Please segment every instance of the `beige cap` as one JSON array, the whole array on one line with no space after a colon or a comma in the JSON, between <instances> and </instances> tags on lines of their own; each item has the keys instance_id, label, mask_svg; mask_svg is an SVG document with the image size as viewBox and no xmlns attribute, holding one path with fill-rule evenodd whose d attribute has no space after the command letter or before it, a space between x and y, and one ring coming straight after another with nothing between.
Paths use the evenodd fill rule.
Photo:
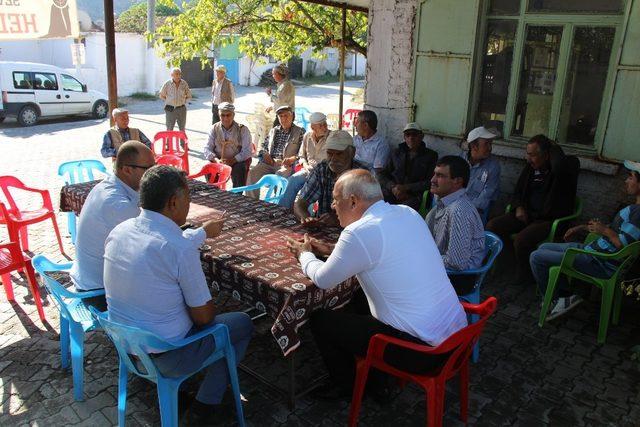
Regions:
<instances>
[{"instance_id":1,"label":"beige cap","mask_svg":"<svg viewBox=\"0 0 640 427\"><path fill-rule=\"evenodd\" d=\"M291 107L287 105L284 105L277 108L279 109L276 110L276 114L279 114L285 111L293 112Z\"/></svg>"},{"instance_id":2,"label":"beige cap","mask_svg":"<svg viewBox=\"0 0 640 427\"><path fill-rule=\"evenodd\" d=\"M220 64L216 66L214 70L217 71L222 71L226 73L227 71L226 66L222 64Z\"/></svg>"},{"instance_id":3,"label":"beige cap","mask_svg":"<svg viewBox=\"0 0 640 427\"><path fill-rule=\"evenodd\" d=\"M635 172L640 173L640 162L631 161L629 160L625 160L624 163L625 168L627 168L627 169Z\"/></svg>"},{"instance_id":4,"label":"beige cap","mask_svg":"<svg viewBox=\"0 0 640 427\"><path fill-rule=\"evenodd\" d=\"M112 117L114 118L119 114L124 113L128 113L128 110L124 108L114 108L112 111Z\"/></svg>"},{"instance_id":5,"label":"beige cap","mask_svg":"<svg viewBox=\"0 0 640 427\"><path fill-rule=\"evenodd\" d=\"M320 112L315 112L310 115L309 120L310 124L319 124L325 122L326 122L327 118L326 115Z\"/></svg>"},{"instance_id":6,"label":"beige cap","mask_svg":"<svg viewBox=\"0 0 640 427\"><path fill-rule=\"evenodd\" d=\"M338 130L330 132L326 140L325 147L328 151L330 149L332 150L343 151L349 147L353 147L353 138L349 132L342 130Z\"/></svg>"},{"instance_id":7,"label":"beige cap","mask_svg":"<svg viewBox=\"0 0 640 427\"><path fill-rule=\"evenodd\" d=\"M288 67L284 64L279 64L272 69L283 76L288 76L289 72Z\"/></svg>"},{"instance_id":8,"label":"beige cap","mask_svg":"<svg viewBox=\"0 0 640 427\"><path fill-rule=\"evenodd\" d=\"M223 102L218 105L218 110L221 111L229 111L234 112L235 110L235 106L231 103L227 102Z\"/></svg>"},{"instance_id":9,"label":"beige cap","mask_svg":"<svg viewBox=\"0 0 640 427\"><path fill-rule=\"evenodd\" d=\"M423 132L422 128L415 122L410 122L404 127L403 132L410 131L414 131Z\"/></svg>"}]
</instances>

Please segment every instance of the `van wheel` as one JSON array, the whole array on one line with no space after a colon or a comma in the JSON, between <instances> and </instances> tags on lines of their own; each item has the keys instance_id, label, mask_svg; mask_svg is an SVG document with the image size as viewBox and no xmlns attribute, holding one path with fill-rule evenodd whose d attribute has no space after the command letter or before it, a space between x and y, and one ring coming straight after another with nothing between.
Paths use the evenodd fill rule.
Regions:
<instances>
[{"instance_id":1,"label":"van wheel","mask_svg":"<svg viewBox=\"0 0 640 427\"><path fill-rule=\"evenodd\" d=\"M26 105L20 111L17 117L18 122L22 126L31 126L36 124L39 115L37 110L34 106Z\"/></svg>"},{"instance_id":2,"label":"van wheel","mask_svg":"<svg viewBox=\"0 0 640 427\"><path fill-rule=\"evenodd\" d=\"M95 103L93 107L92 114L95 119L102 119L106 117L107 117L109 109L107 101L101 100Z\"/></svg>"}]
</instances>

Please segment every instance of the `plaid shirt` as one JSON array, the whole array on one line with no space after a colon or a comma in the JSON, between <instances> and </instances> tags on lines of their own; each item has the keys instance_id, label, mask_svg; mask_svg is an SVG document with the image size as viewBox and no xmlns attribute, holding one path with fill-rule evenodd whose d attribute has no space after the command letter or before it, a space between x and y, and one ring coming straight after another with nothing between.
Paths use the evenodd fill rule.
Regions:
<instances>
[{"instance_id":1,"label":"plaid shirt","mask_svg":"<svg viewBox=\"0 0 640 427\"><path fill-rule=\"evenodd\" d=\"M272 146L269 148L269 138L270 137L266 136L264 145L265 149L262 151L268 151L273 159L283 159L283 155L284 151L291 129L285 130L279 125L278 128L276 128Z\"/></svg>"},{"instance_id":2,"label":"plaid shirt","mask_svg":"<svg viewBox=\"0 0 640 427\"><path fill-rule=\"evenodd\" d=\"M327 160L323 160L312 170L308 176L302 189L299 194L301 198L305 200L310 205L317 201L319 206L316 216L331 212L332 194L335 182L337 178L330 168ZM352 169L367 169L361 162L353 160L352 165Z\"/></svg>"}]
</instances>

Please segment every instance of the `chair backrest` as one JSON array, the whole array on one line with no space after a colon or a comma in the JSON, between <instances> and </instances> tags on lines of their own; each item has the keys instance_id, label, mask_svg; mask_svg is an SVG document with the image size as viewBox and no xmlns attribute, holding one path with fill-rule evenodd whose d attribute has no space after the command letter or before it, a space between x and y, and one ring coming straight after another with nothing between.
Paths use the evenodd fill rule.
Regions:
<instances>
[{"instance_id":1,"label":"chair backrest","mask_svg":"<svg viewBox=\"0 0 640 427\"><path fill-rule=\"evenodd\" d=\"M634 264L636 260L640 257L640 241L636 241L626 246L617 253L616 259L623 262L619 266L612 278L616 281L623 280L628 272Z\"/></svg>"},{"instance_id":2,"label":"chair backrest","mask_svg":"<svg viewBox=\"0 0 640 427\"><path fill-rule=\"evenodd\" d=\"M97 171L107 175L107 170L103 163L98 160L88 159L90 160L81 160L65 162L60 165L58 169L58 175L64 179L66 185L86 182L95 180L96 179L93 172Z\"/></svg>"},{"instance_id":3,"label":"chair backrest","mask_svg":"<svg viewBox=\"0 0 640 427\"><path fill-rule=\"evenodd\" d=\"M156 382L159 374L155 365L152 361L147 352L148 347L160 352L171 350L177 348L156 335L152 333L139 328L125 325L109 320L108 316L108 312L102 313L97 310L93 307L90 307L91 312L96 318L115 346L121 359L126 365L129 371L133 372L138 375L151 381ZM139 365L131 358L134 354L143 366L146 371L139 370Z\"/></svg>"},{"instance_id":4,"label":"chair backrest","mask_svg":"<svg viewBox=\"0 0 640 427\"><path fill-rule=\"evenodd\" d=\"M232 171L232 167L222 163L208 163L203 166L201 170L197 173L188 177L191 179L195 179L203 176L209 174L208 183L216 186L221 189L225 189L227 181L230 179Z\"/></svg>"},{"instance_id":5,"label":"chair backrest","mask_svg":"<svg viewBox=\"0 0 640 427\"><path fill-rule=\"evenodd\" d=\"M363 110L357 109L347 109L343 114L342 120L343 124L343 128L348 129L350 129L354 124L354 118Z\"/></svg>"},{"instance_id":6,"label":"chair backrest","mask_svg":"<svg viewBox=\"0 0 640 427\"><path fill-rule=\"evenodd\" d=\"M173 166L179 169L183 169L184 171L183 165L183 161L180 157L170 154L165 154L158 156L156 159L156 164L159 165L166 165Z\"/></svg>"},{"instance_id":7,"label":"chair backrest","mask_svg":"<svg viewBox=\"0 0 640 427\"><path fill-rule=\"evenodd\" d=\"M71 268L72 263L56 264L51 261L43 255L36 255L32 260L32 265L42 278L45 286L56 302L60 309L65 314L66 318L72 318L68 305L69 303L68 299L76 299L79 297L77 293L67 289L61 284L47 273L49 272L67 270Z\"/></svg>"},{"instance_id":8,"label":"chair backrest","mask_svg":"<svg viewBox=\"0 0 640 427\"><path fill-rule=\"evenodd\" d=\"M155 134L153 144L153 150L155 155L172 154L181 156L188 153L188 139L184 131L162 131ZM157 142L161 142L160 150L157 149Z\"/></svg>"},{"instance_id":9,"label":"chair backrest","mask_svg":"<svg viewBox=\"0 0 640 427\"><path fill-rule=\"evenodd\" d=\"M277 203L285 192L288 183L287 179L278 175L274 174L267 174L262 177L256 184L261 187L265 186L269 188L268 189L264 201L273 203Z\"/></svg>"},{"instance_id":10,"label":"chair backrest","mask_svg":"<svg viewBox=\"0 0 640 427\"><path fill-rule=\"evenodd\" d=\"M24 189L25 185L17 178L13 176L0 176L0 188L9 206L8 211L11 212L15 212L19 211L16 203L9 189L11 187L19 189Z\"/></svg>"}]
</instances>

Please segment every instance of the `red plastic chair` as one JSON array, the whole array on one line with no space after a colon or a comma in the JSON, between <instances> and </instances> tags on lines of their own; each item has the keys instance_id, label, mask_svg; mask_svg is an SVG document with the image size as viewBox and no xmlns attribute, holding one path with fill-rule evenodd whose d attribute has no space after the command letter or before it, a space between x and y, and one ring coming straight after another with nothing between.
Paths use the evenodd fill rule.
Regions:
<instances>
[{"instance_id":1,"label":"red plastic chair","mask_svg":"<svg viewBox=\"0 0 640 427\"><path fill-rule=\"evenodd\" d=\"M184 170L189 175L188 144L188 139L184 131L163 131L155 134L153 144L153 150L156 157L163 155L170 154L178 157L182 160L183 164L180 168ZM157 147L160 141L160 151Z\"/></svg>"},{"instance_id":2,"label":"red plastic chair","mask_svg":"<svg viewBox=\"0 0 640 427\"><path fill-rule=\"evenodd\" d=\"M460 413L461 419L465 424L467 420L469 369L469 360L475 344L478 340L488 318L495 312L497 305L496 297L490 297L482 303L478 305L462 303L467 314L476 314L481 317L478 321L453 334L437 347L433 347L417 344L382 334L376 334L370 340L366 358L357 358L357 371L349 419L349 426L356 427L360 407L369 370L372 367L398 377L402 382L413 381L424 388L427 396L427 426L432 427L441 426L444 413L445 387L446 381L460 373ZM407 373L385 363L383 359L385 349L389 343L426 354L434 355L447 353L451 354L444 366L436 371L421 375Z\"/></svg>"},{"instance_id":3,"label":"red plastic chair","mask_svg":"<svg viewBox=\"0 0 640 427\"><path fill-rule=\"evenodd\" d=\"M343 113L342 120L342 128L346 130L347 129L354 129L355 127L355 120L357 116L362 110L358 109L348 109Z\"/></svg>"},{"instance_id":4,"label":"red plastic chair","mask_svg":"<svg viewBox=\"0 0 640 427\"><path fill-rule=\"evenodd\" d=\"M222 163L208 163L203 166L201 170L197 173L188 177L191 179L195 179L201 177L205 175L209 175L208 183L217 187L223 190L226 190L226 186L231 176L232 171L232 167Z\"/></svg>"},{"instance_id":5,"label":"red plastic chair","mask_svg":"<svg viewBox=\"0 0 640 427\"><path fill-rule=\"evenodd\" d=\"M184 165L183 161L180 157L170 154L164 154L156 157L156 165L166 165L175 167L179 169L183 169L183 165Z\"/></svg>"},{"instance_id":6,"label":"red plastic chair","mask_svg":"<svg viewBox=\"0 0 640 427\"><path fill-rule=\"evenodd\" d=\"M19 243L15 242L11 242L4 244L0 244L0 277L6 293L8 301L15 301L10 274L13 271L24 271L37 309L40 320L44 322L46 320L43 309L42 302L35 275L30 258L22 253Z\"/></svg>"},{"instance_id":7,"label":"red plastic chair","mask_svg":"<svg viewBox=\"0 0 640 427\"><path fill-rule=\"evenodd\" d=\"M0 224L6 224L8 228L9 240L17 242L20 240L22 250L28 251L28 237L27 226L36 223L51 219L61 253L65 254L62 242L60 232L58 227L49 192L44 190L26 187L18 178L11 176L0 176L0 188L8 205L8 208L3 205L0 211ZM39 193L42 199L42 207L32 210L23 210L18 207L10 190L12 188L23 191L35 193Z\"/></svg>"}]
</instances>

